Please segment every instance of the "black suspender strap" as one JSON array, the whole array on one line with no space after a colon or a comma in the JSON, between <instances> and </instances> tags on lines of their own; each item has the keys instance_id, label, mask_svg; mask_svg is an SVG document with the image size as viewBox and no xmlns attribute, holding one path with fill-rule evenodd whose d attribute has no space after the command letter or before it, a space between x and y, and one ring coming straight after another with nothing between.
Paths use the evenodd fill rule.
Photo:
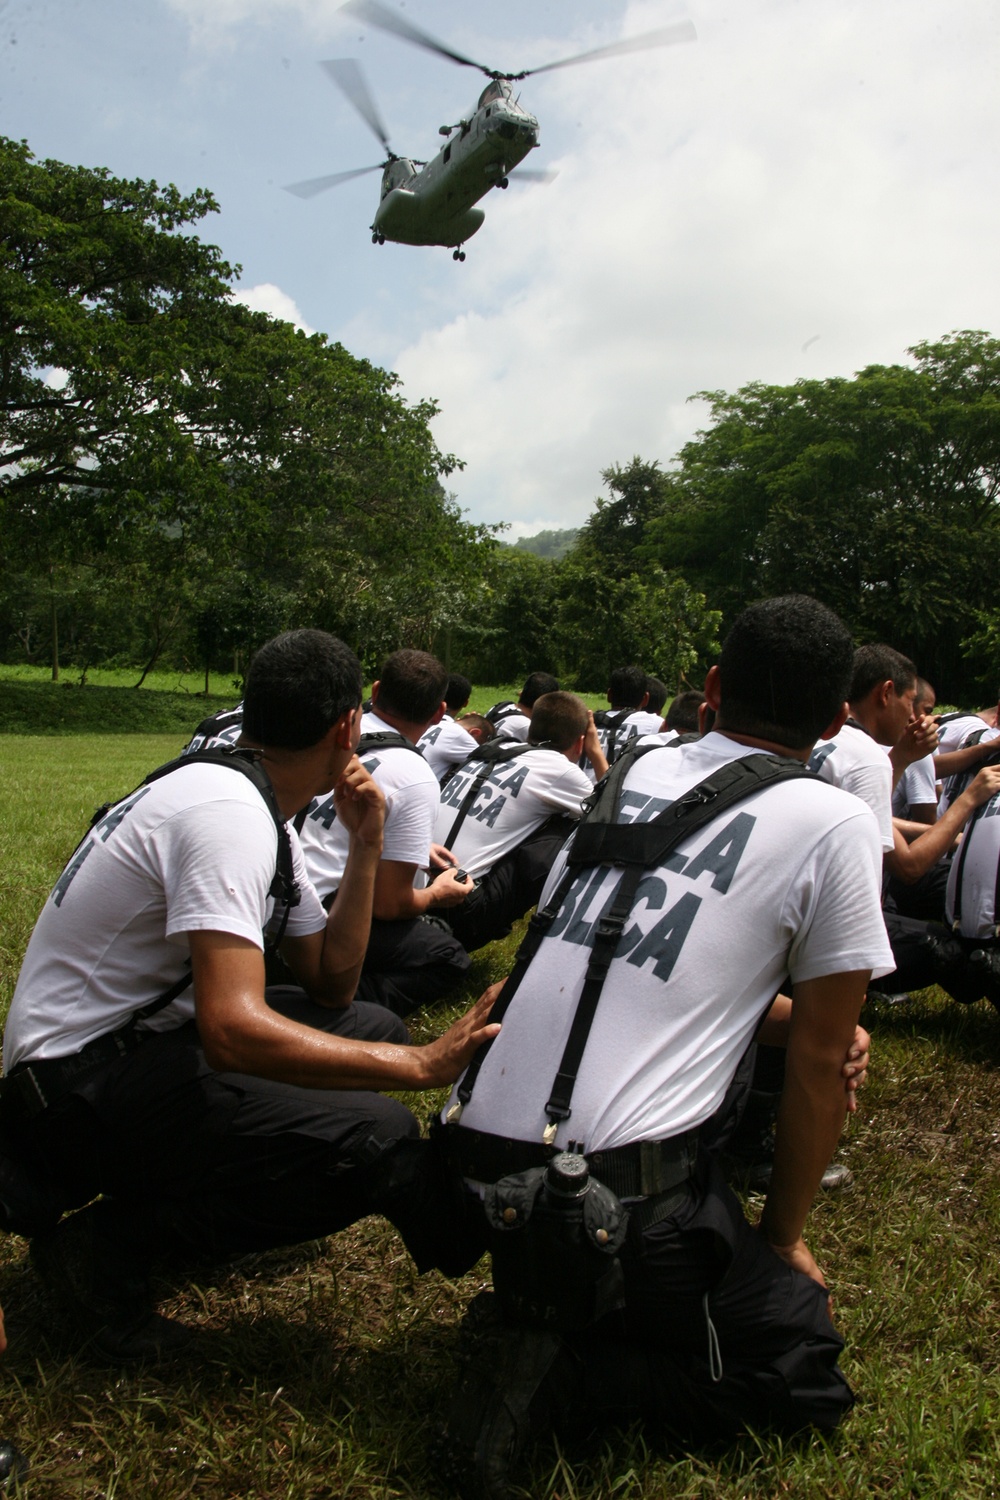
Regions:
<instances>
[{"instance_id":1,"label":"black suspender strap","mask_svg":"<svg viewBox=\"0 0 1000 1500\"><path fill-rule=\"evenodd\" d=\"M532 917L500 996L491 1011L491 1021L502 1021L543 939L551 927L578 873L579 865L572 858L572 850L585 823L598 818L610 819L616 815L625 776L635 760L652 751L673 748L672 744L631 746L598 783L584 805L584 818L574 834L569 854L570 860L562 878L545 908L538 910ZM457 1089L457 1102L448 1112L447 1123L456 1123L473 1090L481 1068L493 1042L489 1040L480 1045Z\"/></svg>"},{"instance_id":2,"label":"black suspender strap","mask_svg":"<svg viewBox=\"0 0 1000 1500\"><path fill-rule=\"evenodd\" d=\"M483 765L471 782L460 805L456 816L444 842L444 847L450 849L472 807L479 790L500 761L504 763L532 749L542 747L516 742L493 740L480 747L470 755L465 765L481 759Z\"/></svg>"},{"instance_id":3,"label":"black suspender strap","mask_svg":"<svg viewBox=\"0 0 1000 1500\"><path fill-rule=\"evenodd\" d=\"M559 1123L570 1117L572 1093L607 974L645 871L662 864L678 844L757 790L792 779L816 779L801 762L759 753L728 762L645 824L614 823L623 781L632 763L644 750L634 749L619 760L594 795L602 794L575 832L568 853L567 871L547 907L533 918L511 974L490 1019L501 1021L581 867L605 864L625 866L610 904L598 920L583 987L546 1108L548 1123L543 1133L544 1144L552 1144ZM490 1042L479 1049L457 1091L457 1101L448 1112L447 1123L456 1124L473 1091ZM672 748L668 746L642 747L651 750Z\"/></svg>"}]
</instances>

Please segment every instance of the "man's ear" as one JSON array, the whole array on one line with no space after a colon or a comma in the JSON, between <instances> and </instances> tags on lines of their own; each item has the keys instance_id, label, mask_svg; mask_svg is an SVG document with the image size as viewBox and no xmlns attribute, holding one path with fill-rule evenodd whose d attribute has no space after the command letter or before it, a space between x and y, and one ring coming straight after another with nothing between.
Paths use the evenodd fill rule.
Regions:
<instances>
[{"instance_id":1,"label":"man's ear","mask_svg":"<svg viewBox=\"0 0 1000 1500\"><path fill-rule=\"evenodd\" d=\"M713 665L709 670L705 680L704 689L706 699L713 712L718 713L721 703L720 674L718 665Z\"/></svg>"},{"instance_id":2,"label":"man's ear","mask_svg":"<svg viewBox=\"0 0 1000 1500\"><path fill-rule=\"evenodd\" d=\"M438 724L447 710L447 703L442 701L434 715L431 719L428 727Z\"/></svg>"},{"instance_id":3,"label":"man's ear","mask_svg":"<svg viewBox=\"0 0 1000 1500\"><path fill-rule=\"evenodd\" d=\"M563 752L567 759L572 763L577 763L583 755L586 732L578 737L576 741Z\"/></svg>"},{"instance_id":4,"label":"man's ear","mask_svg":"<svg viewBox=\"0 0 1000 1500\"><path fill-rule=\"evenodd\" d=\"M844 726L849 715L849 704L845 701L835 717L820 735L818 739L827 740L832 739Z\"/></svg>"},{"instance_id":5,"label":"man's ear","mask_svg":"<svg viewBox=\"0 0 1000 1500\"><path fill-rule=\"evenodd\" d=\"M648 704L650 695L648 690L643 696L638 708L642 710L646 709Z\"/></svg>"},{"instance_id":6,"label":"man's ear","mask_svg":"<svg viewBox=\"0 0 1000 1500\"><path fill-rule=\"evenodd\" d=\"M878 685L876 696L876 701L879 708L885 708L893 697L897 696L894 684L892 679L888 679Z\"/></svg>"},{"instance_id":7,"label":"man's ear","mask_svg":"<svg viewBox=\"0 0 1000 1500\"><path fill-rule=\"evenodd\" d=\"M333 743L337 749L353 753L355 746L354 730L356 718L360 712L360 707L348 710L338 718L328 733L333 736Z\"/></svg>"},{"instance_id":8,"label":"man's ear","mask_svg":"<svg viewBox=\"0 0 1000 1500\"><path fill-rule=\"evenodd\" d=\"M380 685L380 680L376 680L372 686L370 697L372 704L374 710L376 704Z\"/></svg>"}]
</instances>

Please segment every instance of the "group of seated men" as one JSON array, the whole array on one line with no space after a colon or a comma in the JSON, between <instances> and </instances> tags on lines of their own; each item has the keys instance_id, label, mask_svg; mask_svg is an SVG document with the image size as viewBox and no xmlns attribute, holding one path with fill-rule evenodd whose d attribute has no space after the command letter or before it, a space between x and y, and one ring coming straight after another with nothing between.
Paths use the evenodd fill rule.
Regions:
<instances>
[{"instance_id":1,"label":"group of seated men","mask_svg":"<svg viewBox=\"0 0 1000 1500\"><path fill-rule=\"evenodd\" d=\"M325 1235L374 1212L395 1224L420 1269L460 1275L491 1251L496 1293L474 1299L464 1325L465 1355L446 1424L455 1480L465 1494L504 1496L517 1451L535 1429L641 1418L690 1442L759 1427L832 1429L852 1404L822 1275L803 1238L805 1220L868 1062L859 1012L871 979L899 986L881 904L883 866L906 892L932 884L960 829L1000 804L1000 773L978 741L938 769L958 779L940 816L917 800L911 823L892 823L891 784L938 748L934 722L914 710L915 674L889 647L860 648L830 609L802 595L754 604L736 620L700 694L682 694L663 721L661 686L631 668L612 681L605 722L536 673L517 702L461 721L464 685L423 652L398 651L386 664L363 712L361 667L344 644L316 630L290 631L254 657L238 715L203 727L185 755L100 815L56 882L30 940L5 1031L0 1111L0 1223L30 1237L32 1262L55 1303L99 1357L118 1361L163 1356L184 1345L189 1331L155 1312L148 1277L155 1256L225 1258ZM765 1205L755 1233L721 1171L720 1153L741 1110L757 1044L784 1047L784 1073ZM539 903L512 973L431 1043L412 1047L400 1016L453 990L476 948ZM445 1085L453 1091L429 1138L393 1093ZM947 883L953 921L978 922L969 855L959 917L955 866Z\"/></svg>"}]
</instances>

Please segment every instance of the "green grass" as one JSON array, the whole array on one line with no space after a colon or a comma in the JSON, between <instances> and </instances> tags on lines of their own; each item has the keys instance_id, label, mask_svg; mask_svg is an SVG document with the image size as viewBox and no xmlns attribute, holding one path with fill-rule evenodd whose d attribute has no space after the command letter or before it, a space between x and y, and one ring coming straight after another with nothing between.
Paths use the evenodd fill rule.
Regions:
<instances>
[{"instance_id":1,"label":"green grass","mask_svg":"<svg viewBox=\"0 0 1000 1500\"><path fill-rule=\"evenodd\" d=\"M841 1150L856 1174L855 1188L817 1203L808 1239L834 1290L837 1317L849 1347L843 1366L858 1394L858 1407L832 1441L794 1444L750 1436L725 1453L671 1454L647 1443L640 1431L611 1434L582 1452L541 1443L523 1475L524 1494L536 1500L749 1500L995 1496L1000 1468L1000 1165L1000 1018L984 1003L965 1011L931 990L904 1007L872 1006L866 1019L875 1037L872 1078ZM198 1350L175 1365L127 1374L93 1369L65 1339L46 1305L18 1238L0 1242L0 1297L7 1311L11 1348L0 1368L1 1432L27 1451L34 1469L25 1493L49 1500L130 1500L154 1493L168 1500L342 1500L429 1500L442 1494L427 1453L428 1433L441 1412L456 1326L466 1301L487 1282L483 1266L455 1285L434 1274L418 1279L392 1229L370 1219L332 1238L197 1275L193 1282L161 1281L162 1307L198 1329ZM169 738L0 738L0 802L4 1005L36 911L97 802L128 788L179 747ZM507 969L513 940L477 957L469 993ZM417 1037L436 1031L452 1012L418 1016ZM417 1103L425 1119L441 1097Z\"/></svg>"},{"instance_id":2,"label":"green grass","mask_svg":"<svg viewBox=\"0 0 1000 1500\"><path fill-rule=\"evenodd\" d=\"M77 674L67 673L59 683L53 683L42 668L0 666L0 734L65 736L70 735L182 734L185 742L201 719L237 703L240 692L234 680L218 673L210 679L211 697L203 696L203 678L177 672L152 673L140 690L135 687L138 669L95 669L81 688ZM469 710L481 713L503 698L516 700L521 686L475 687ZM583 694L585 701L594 708L608 705L600 695Z\"/></svg>"}]
</instances>

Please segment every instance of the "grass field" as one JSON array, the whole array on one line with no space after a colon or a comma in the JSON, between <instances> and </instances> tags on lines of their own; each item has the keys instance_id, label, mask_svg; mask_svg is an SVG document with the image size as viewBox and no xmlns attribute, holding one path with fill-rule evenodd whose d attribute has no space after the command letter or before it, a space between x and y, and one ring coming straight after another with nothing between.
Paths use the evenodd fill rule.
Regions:
<instances>
[{"instance_id":1,"label":"grass field","mask_svg":"<svg viewBox=\"0 0 1000 1500\"><path fill-rule=\"evenodd\" d=\"M0 1436L16 1441L33 1462L25 1493L46 1500L127 1500L154 1494L167 1500L386 1500L442 1497L426 1443L442 1405L455 1329L467 1299L485 1283L485 1267L453 1285L435 1274L417 1279L394 1231L373 1219L333 1238L161 1285L164 1309L199 1329L196 1350L176 1365L127 1374L93 1368L62 1338L16 1236L0 1241L0 1299L7 1310L11 1347L0 1367ZM832 1441L793 1445L753 1436L725 1453L670 1454L646 1443L640 1431L614 1434L578 1453L542 1444L524 1475L524 1495L562 1500L661 1500L772 1500L776 1497L988 1497L1000 1492L1000 1165L1000 1018L985 1004L964 1010L928 991L905 1006L868 1007L865 1019L874 1035L872 1078L841 1150L857 1176L854 1188L818 1203L811 1219L809 1241L834 1290L837 1318L849 1345L843 1367L859 1396L857 1409ZM34 916L97 803L126 790L179 747L178 736L45 738L0 736L0 922L4 1012ZM513 942L479 957L469 993L505 970ZM450 1011L418 1016L418 1037L442 1026ZM415 1104L425 1118L438 1101L428 1096Z\"/></svg>"},{"instance_id":2,"label":"grass field","mask_svg":"<svg viewBox=\"0 0 1000 1500\"><path fill-rule=\"evenodd\" d=\"M123 735L143 733L179 733L186 740L201 719L234 705L241 695L237 680L224 674L214 674L210 680L210 695L205 697L203 677L177 672L151 673L141 689L135 687L139 669L94 669L81 688L78 675L68 671L58 683L53 683L44 668L0 665L0 734L35 735ZM517 698L521 685L476 686L469 704L470 711L483 712L498 701ZM590 707L607 707L607 700L596 694L582 694Z\"/></svg>"}]
</instances>

